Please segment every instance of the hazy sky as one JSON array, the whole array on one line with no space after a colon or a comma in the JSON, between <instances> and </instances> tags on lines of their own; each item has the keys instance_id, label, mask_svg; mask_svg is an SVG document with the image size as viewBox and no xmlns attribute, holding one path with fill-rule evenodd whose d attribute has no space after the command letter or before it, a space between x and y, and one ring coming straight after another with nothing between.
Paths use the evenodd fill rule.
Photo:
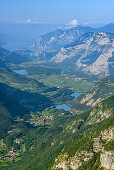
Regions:
<instances>
[{"instance_id":1,"label":"hazy sky","mask_svg":"<svg viewBox=\"0 0 114 170\"><path fill-rule=\"evenodd\" d=\"M74 19L78 20L79 25L80 24L97 25L101 23L102 24L111 23L109 22L114 22L114 0L0 0L0 22L13 23L38 23L61 24L65 24L69 22Z\"/></svg>"}]
</instances>

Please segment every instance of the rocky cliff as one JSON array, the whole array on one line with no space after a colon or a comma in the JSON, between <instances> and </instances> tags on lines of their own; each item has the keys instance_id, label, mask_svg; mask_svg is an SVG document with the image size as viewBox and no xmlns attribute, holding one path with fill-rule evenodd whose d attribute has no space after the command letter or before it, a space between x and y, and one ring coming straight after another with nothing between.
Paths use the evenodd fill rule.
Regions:
<instances>
[{"instance_id":1,"label":"rocky cliff","mask_svg":"<svg viewBox=\"0 0 114 170\"><path fill-rule=\"evenodd\" d=\"M75 68L76 71L80 71L84 73L85 74L98 76L103 77L105 77L111 74L113 74L114 60L113 62L114 54L114 34L107 33L103 32L99 32L95 33L91 33L85 34L77 41L68 46L61 48L60 52L50 60L53 62L57 64L61 64L68 66L69 63L71 65L69 66Z\"/></svg>"},{"instance_id":2,"label":"rocky cliff","mask_svg":"<svg viewBox=\"0 0 114 170\"><path fill-rule=\"evenodd\" d=\"M104 78L101 80L100 80L94 84L94 85L87 93L80 96L76 99L73 99L75 100L69 102L70 106L78 111L79 109L79 111L84 110L82 111L87 110L93 107L99 103L103 100L110 96L114 95L114 76L111 76Z\"/></svg>"},{"instance_id":3,"label":"rocky cliff","mask_svg":"<svg viewBox=\"0 0 114 170\"><path fill-rule=\"evenodd\" d=\"M91 137L86 137L80 140L73 142L64 148L63 150L58 156L55 160L54 167L53 165L52 169L59 169L68 170L73 169L71 170L81 169L85 169L83 170L89 169L92 163L93 163L93 164L92 168L96 169L100 169L103 168L107 170L113 170L114 168L114 152L112 146L113 148L114 140L114 126L109 126L109 127L101 131L97 137L96 134L98 132L94 132L93 136ZM94 164L93 162L91 161L94 161ZM111 147L106 147L109 146Z\"/></svg>"},{"instance_id":4,"label":"rocky cliff","mask_svg":"<svg viewBox=\"0 0 114 170\"><path fill-rule=\"evenodd\" d=\"M114 96L112 96L107 99L101 102L95 107L91 110L78 116L73 120L67 124L62 133L61 137L62 145L64 142L64 147L63 149L56 158L53 166L52 169L74 170L78 169L80 170L97 169L101 170L99 169L113 170L114 168L114 115ZM69 138L71 142L68 142ZM68 144L66 146L66 140ZM72 140L71 138L72 135Z\"/></svg>"},{"instance_id":5,"label":"rocky cliff","mask_svg":"<svg viewBox=\"0 0 114 170\"><path fill-rule=\"evenodd\" d=\"M47 53L55 52L59 50L60 50L60 48L70 43L71 43L76 40L82 35L85 33L89 32L93 32L97 30L96 29L88 27L78 26L76 27L75 27L63 30L61 29L56 30L56 31L48 33L39 37L33 46L35 56L36 55L38 55L43 52L49 52Z\"/></svg>"}]
</instances>

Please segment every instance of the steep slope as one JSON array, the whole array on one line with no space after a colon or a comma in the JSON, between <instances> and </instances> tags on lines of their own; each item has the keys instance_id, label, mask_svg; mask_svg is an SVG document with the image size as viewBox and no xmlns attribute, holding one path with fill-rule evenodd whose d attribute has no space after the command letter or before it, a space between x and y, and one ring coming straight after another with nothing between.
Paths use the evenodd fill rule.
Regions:
<instances>
[{"instance_id":1,"label":"steep slope","mask_svg":"<svg viewBox=\"0 0 114 170\"><path fill-rule=\"evenodd\" d=\"M7 133L6 130L8 130L13 123L13 120L11 115L7 108L5 107L3 103L2 104L0 100L0 139L2 139L6 134Z\"/></svg>"},{"instance_id":2,"label":"steep slope","mask_svg":"<svg viewBox=\"0 0 114 170\"><path fill-rule=\"evenodd\" d=\"M51 62L64 66L64 68L71 68L75 70L76 71L81 72L87 75L97 76L100 77L104 77L114 73L113 69L114 47L114 34L106 33L102 32L98 32L96 33L89 33L85 34L77 41L65 47L62 47L59 53L51 59Z\"/></svg>"},{"instance_id":3,"label":"steep slope","mask_svg":"<svg viewBox=\"0 0 114 170\"><path fill-rule=\"evenodd\" d=\"M63 168L64 163L63 160L65 160L65 166L68 170L70 168L66 166L67 163L67 159L69 162L69 156L66 158L64 158L64 153L66 152L65 148L63 151L64 146L67 149L69 155L71 152L71 157L73 157L74 156L76 151L79 150L79 154L82 156L82 155L86 154L85 156L93 159L92 164L93 167L94 165L94 160L98 159L99 162L99 153L95 154L92 149L93 145L93 140L100 136L100 135L104 136L104 130L113 125L114 125L113 120L114 110L113 112L114 107L113 106L114 96L111 97L103 101L91 111L85 113L78 116L74 119L67 122L63 129L62 129L60 125L55 127L53 126L52 128L44 127L40 128L37 132L36 138L34 137L37 144L36 148L28 152L26 152L25 156L24 154L21 160L8 167L7 169L42 169L42 170L54 168ZM112 147L112 143L109 143L110 141L112 142L112 140L109 141L108 142L106 138L106 146L103 147L107 148ZM92 120L93 117L97 119L101 118L99 122L94 123ZM106 131L108 135L107 135L110 140L112 132L109 128L110 134ZM57 160L54 165L53 167L54 160ZM68 143L72 142L73 141L74 145ZM103 139L103 143L105 141L104 137ZM101 115L98 113L102 112L102 114ZM91 125L90 126L90 122L93 122ZM82 162L79 159L81 165ZM75 163L74 161L74 166L76 166ZM106 112L107 114L109 116L106 116ZM58 154L61 155L57 157ZM84 159L86 157L81 157ZM86 170L87 168L83 169ZM95 129L98 128L97 130ZM87 145L87 150L86 148Z\"/></svg>"},{"instance_id":4,"label":"steep slope","mask_svg":"<svg viewBox=\"0 0 114 170\"><path fill-rule=\"evenodd\" d=\"M96 169L101 169L103 168L108 170L112 170L114 169L114 165L113 161L114 157L114 151L113 147L114 143L114 134L113 136L114 128L114 122L113 124L114 119L110 119L112 120L108 121L105 123L95 131L87 136L73 142L66 146L63 150L58 156L55 161L55 163L52 169L74 170L79 169L79 170Z\"/></svg>"},{"instance_id":5,"label":"steep slope","mask_svg":"<svg viewBox=\"0 0 114 170\"><path fill-rule=\"evenodd\" d=\"M16 120L18 118L25 119L30 116L30 112L33 111L33 112L37 111L41 111L47 107L51 106L52 104L53 106L52 101L50 101L47 97L37 93L32 93L24 91L14 88L2 83L0 83L0 133L0 138L7 134L8 129L11 128L11 124L12 126L15 124L14 120Z\"/></svg>"},{"instance_id":6,"label":"steep slope","mask_svg":"<svg viewBox=\"0 0 114 170\"><path fill-rule=\"evenodd\" d=\"M112 95L114 95L114 76L109 76L111 77L107 77L102 79L96 83L95 84L87 93L82 95L76 99L69 102L68 103L77 113L81 111L87 110L91 108L103 100Z\"/></svg>"},{"instance_id":7,"label":"steep slope","mask_svg":"<svg viewBox=\"0 0 114 170\"><path fill-rule=\"evenodd\" d=\"M44 52L51 53L56 52L62 47L74 41L79 38L82 34L89 32L93 32L97 29L89 28L91 27L76 26L78 27L69 28L71 29L61 30L57 30L53 32L49 33L48 33L38 38L38 39L34 45L34 52L37 57L40 53Z\"/></svg>"},{"instance_id":8,"label":"steep slope","mask_svg":"<svg viewBox=\"0 0 114 170\"><path fill-rule=\"evenodd\" d=\"M0 98L0 102L4 104L12 114L12 116L18 116L22 117L25 113L32 111L38 110L42 110L47 107L52 105L52 103L47 97L42 95L38 93L33 93L25 91L20 90L13 87L11 87L3 83L0 83L0 94L1 94Z\"/></svg>"},{"instance_id":9,"label":"steep slope","mask_svg":"<svg viewBox=\"0 0 114 170\"><path fill-rule=\"evenodd\" d=\"M98 30L103 32L114 33L114 23L112 23L105 25L105 26L98 29Z\"/></svg>"},{"instance_id":10,"label":"steep slope","mask_svg":"<svg viewBox=\"0 0 114 170\"><path fill-rule=\"evenodd\" d=\"M17 48L12 52L21 56L21 59L22 57L25 61L23 62L29 61L33 61L35 59L33 55L33 51L28 49L22 48Z\"/></svg>"},{"instance_id":11,"label":"steep slope","mask_svg":"<svg viewBox=\"0 0 114 170\"><path fill-rule=\"evenodd\" d=\"M21 55L25 55L28 56L26 55L31 56L33 51L32 51L28 49L21 48L17 48L14 52L19 54Z\"/></svg>"},{"instance_id":12,"label":"steep slope","mask_svg":"<svg viewBox=\"0 0 114 170\"><path fill-rule=\"evenodd\" d=\"M3 48L0 48L0 60L2 60L6 63L8 63L19 64L30 60L31 59L27 56L21 55L14 52L12 52Z\"/></svg>"},{"instance_id":13,"label":"steep slope","mask_svg":"<svg viewBox=\"0 0 114 170\"><path fill-rule=\"evenodd\" d=\"M85 169L83 170L90 169L100 169L101 167L112 170L114 167L113 161L114 157L113 147L114 143L114 108L113 104L114 100L114 96L111 97L98 104L95 108L88 112L88 117L86 113L86 118L87 119L83 120L81 115L71 122L70 122L62 135L68 140L69 135L73 134L75 136L74 134L78 134L83 133L83 134L81 138L76 140L65 146L56 159L54 165L52 169L61 169L65 170L74 169L72 170L79 169ZM89 128L91 129L89 134L85 131ZM90 128L91 126L92 124L93 128ZM95 129L95 125L97 125L96 127ZM84 134L85 137L83 137ZM97 124L100 123L99 125Z\"/></svg>"},{"instance_id":14,"label":"steep slope","mask_svg":"<svg viewBox=\"0 0 114 170\"><path fill-rule=\"evenodd\" d=\"M3 83L7 84L9 85L20 89L35 92L33 91L38 91L40 92L46 89L47 89L44 85L44 84L38 81L31 78L29 78L23 75L20 75L14 72L10 69L9 68L6 62L5 64L5 61L1 60L0 60L0 82Z\"/></svg>"}]
</instances>

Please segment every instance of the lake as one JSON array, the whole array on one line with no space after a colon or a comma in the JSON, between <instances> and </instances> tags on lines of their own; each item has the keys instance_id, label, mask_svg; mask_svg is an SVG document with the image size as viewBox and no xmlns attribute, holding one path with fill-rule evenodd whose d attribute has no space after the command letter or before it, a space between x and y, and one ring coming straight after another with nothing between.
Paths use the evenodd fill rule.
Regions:
<instances>
[{"instance_id":1,"label":"lake","mask_svg":"<svg viewBox=\"0 0 114 170\"><path fill-rule=\"evenodd\" d=\"M71 111L72 110L71 107L66 104L60 104L62 105L57 105L55 106L57 110L58 109L62 109L66 111ZM25 69L21 69L19 70L12 70L16 73L22 75L27 75L27 71ZM73 100L80 96L80 95L84 93L75 92L70 95L71 96L75 98ZM51 108L53 107L52 105Z\"/></svg>"},{"instance_id":2,"label":"lake","mask_svg":"<svg viewBox=\"0 0 114 170\"><path fill-rule=\"evenodd\" d=\"M57 104L56 109L62 109L66 111L70 111L71 109L71 107L66 104L61 104L63 105L58 105Z\"/></svg>"},{"instance_id":3,"label":"lake","mask_svg":"<svg viewBox=\"0 0 114 170\"><path fill-rule=\"evenodd\" d=\"M73 99L75 99L84 93L75 92L70 95L71 96L75 98Z\"/></svg>"},{"instance_id":4,"label":"lake","mask_svg":"<svg viewBox=\"0 0 114 170\"><path fill-rule=\"evenodd\" d=\"M62 105L57 105L55 106L57 110L58 109L62 109L66 111L71 111L72 110L71 107L66 104L60 104ZM84 93L75 92L70 95L71 96L75 98L73 100L77 98L78 97Z\"/></svg>"},{"instance_id":5,"label":"lake","mask_svg":"<svg viewBox=\"0 0 114 170\"><path fill-rule=\"evenodd\" d=\"M18 70L12 70L16 73L22 75L27 75L27 71L24 69L20 69Z\"/></svg>"}]
</instances>

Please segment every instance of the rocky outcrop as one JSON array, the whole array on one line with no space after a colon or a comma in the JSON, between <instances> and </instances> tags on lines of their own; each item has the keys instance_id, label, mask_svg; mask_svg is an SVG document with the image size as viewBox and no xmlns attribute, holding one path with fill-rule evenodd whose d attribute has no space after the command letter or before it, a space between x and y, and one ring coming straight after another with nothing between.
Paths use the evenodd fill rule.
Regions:
<instances>
[{"instance_id":1,"label":"rocky outcrop","mask_svg":"<svg viewBox=\"0 0 114 170\"><path fill-rule=\"evenodd\" d=\"M112 110L108 110L104 111L101 110L97 111L95 110L97 109L93 110L90 114L89 120L90 119L88 123L90 125L101 122L102 121L108 118L112 115Z\"/></svg>"},{"instance_id":2,"label":"rocky outcrop","mask_svg":"<svg viewBox=\"0 0 114 170\"><path fill-rule=\"evenodd\" d=\"M85 150L81 150L76 152L74 156L69 156L69 154L64 152L64 148L61 154L59 154L55 161L54 166L53 165L52 170L56 169L71 170L69 169L75 170L82 166L83 163L88 161L93 157L95 153L100 153L100 167L102 167L107 170L113 170L114 168L114 152L110 150L111 151L106 151L104 148L105 145L109 142L114 140L114 128L112 127L108 127L110 128L106 129L100 133L98 137L96 137L93 139L93 143L91 149L87 150L86 150L87 148L85 147Z\"/></svg>"},{"instance_id":3,"label":"rocky outcrop","mask_svg":"<svg viewBox=\"0 0 114 170\"><path fill-rule=\"evenodd\" d=\"M99 136L95 138L94 139L93 147L93 151L98 153L99 152L104 152L104 143L101 141L105 141L103 142L108 143L110 141L114 140L114 128L110 128L108 129L107 129L101 132Z\"/></svg>"},{"instance_id":4,"label":"rocky outcrop","mask_svg":"<svg viewBox=\"0 0 114 170\"><path fill-rule=\"evenodd\" d=\"M110 152L107 151L103 151L105 152L101 153L100 157L101 167L105 167L103 168L110 170L114 170L114 152L108 151Z\"/></svg>"},{"instance_id":5,"label":"rocky outcrop","mask_svg":"<svg viewBox=\"0 0 114 170\"><path fill-rule=\"evenodd\" d=\"M101 77L105 77L110 75L112 71L114 62L113 63L114 47L114 35L112 34L102 32L98 32L96 33L92 33L86 34L81 37L79 41L73 44L69 45L69 47L63 48L62 48L58 54L51 59L51 61L59 64L60 63L66 64L66 60L67 61L67 65L69 62L71 67L75 67L77 71L81 71L85 74L98 76Z\"/></svg>"},{"instance_id":6,"label":"rocky outcrop","mask_svg":"<svg viewBox=\"0 0 114 170\"><path fill-rule=\"evenodd\" d=\"M47 53L55 52L59 50L66 45L67 45L73 42L78 39L81 35L88 32L93 32L97 30L89 27L78 26L76 27L66 29L62 30L64 29L59 29L53 32L51 32L39 37L33 46L35 56L36 55L38 55L43 52L49 52Z\"/></svg>"},{"instance_id":7,"label":"rocky outcrop","mask_svg":"<svg viewBox=\"0 0 114 170\"><path fill-rule=\"evenodd\" d=\"M88 152L83 150L84 151L77 152L74 157L73 157L69 159L67 154L63 155L63 159L58 163L58 159L55 160L55 164L52 169L52 170L62 168L64 170L68 170L70 169L75 170L82 165L82 163L87 161L91 159L93 155L93 154L92 152ZM66 159L68 159L68 160L66 162ZM65 160L63 160L64 158Z\"/></svg>"},{"instance_id":8,"label":"rocky outcrop","mask_svg":"<svg viewBox=\"0 0 114 170\"><path fill-rule=\"evenodd\" d=\"M110 96L114 94L114 76L109 76L111 77L107 77L103 79L100 81L96 82L96 84L85 94L80 97L82 98L78 98L79 104L81 105L83 104L87 106L87 107L90 106L94 107L95 106L103 100Z\"/></svg>"}]
</instances>

